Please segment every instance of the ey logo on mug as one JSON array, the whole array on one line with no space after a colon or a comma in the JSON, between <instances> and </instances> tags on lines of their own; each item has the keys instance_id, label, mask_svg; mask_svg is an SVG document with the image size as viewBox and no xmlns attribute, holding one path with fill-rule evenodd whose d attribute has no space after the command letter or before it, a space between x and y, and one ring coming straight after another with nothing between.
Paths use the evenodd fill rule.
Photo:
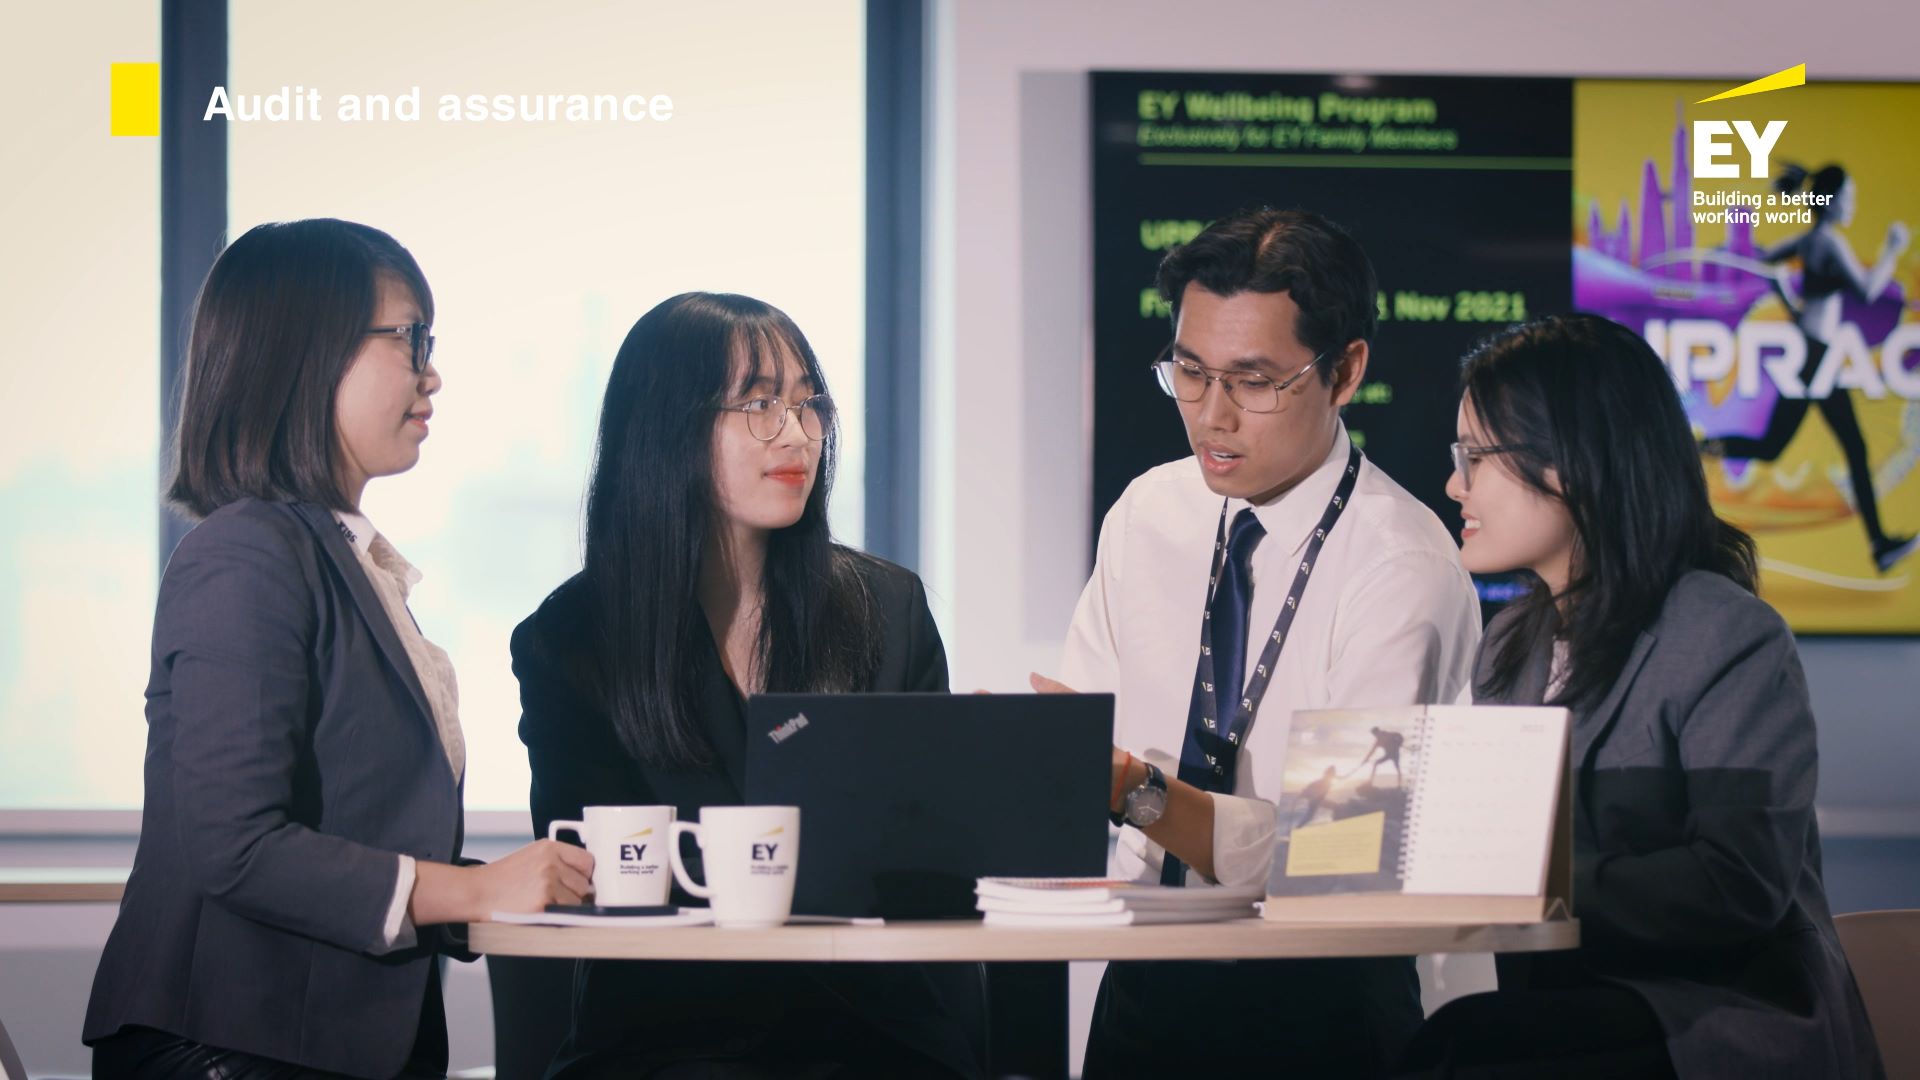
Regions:
<instances>
[{"instance_id":1,"label":"ey logo on mug","mask_svg":"<svg viewBox=\"0 0 1920 1080\"><path fill-rule=\"evenodd\" d=\"M703 806L699 823L675 821L668 830L672 874L690 895L709 899L716 924L721 927L764 927L782 925L790 915L800 839L800 810L787 806ZM700 846L706 882L693 881L681 843L682 835L691 835Z\"/></svg>"},{"instance_id":2,"label":"ey logo on mug","mask_svg":"<svg viewBox=\"0 0 1920 1080\"><path fill-rule=\"evenodd\" d=\"M766 842L765 838L777 836L784 833L784 827L777 827L764 834L761 840L757 840L751 844L751 860L757 862L768 862L776 860L780 844L776 842Z\"/></svg>"},{"instance_id":3,"label":"ey logo on mug","mask_svg":"<svg viewBox=\"0 0 1920 1080\"><path fill-rule=\"evenodd\" d=\"M619 846L619 857L624 862L637 862L645 860L645 853L648 845L644 843L635 844L627 842L651 836L654 830L650 827L624 837Z\"/></svg>"},{"instance_id":4,"label":"ey logo on mug","mask_svg":"<svg viewBox=\"0 0 1920 1080\"><path fill-rule=\"evenodd\" d=\"M581 821L556 820L549 825L548 839L557 839L561 832L575 832L594 859L593 882L595 903L603 906L660 905L667 902L671 884L671 871L663 850L649 840L674 822L675 807L661 806L585 806Z\"/></svg>"}]
</instances>

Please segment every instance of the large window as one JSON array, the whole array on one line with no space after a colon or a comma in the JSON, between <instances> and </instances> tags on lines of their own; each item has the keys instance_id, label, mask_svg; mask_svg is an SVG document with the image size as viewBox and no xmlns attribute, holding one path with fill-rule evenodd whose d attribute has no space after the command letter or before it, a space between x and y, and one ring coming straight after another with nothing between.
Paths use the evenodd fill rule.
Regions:
<instances>
[{"instance_id":1,"label":"large window","mask_svg":"<svg viewBox=\"0 0 1920 1080\"><path fill-rule=\"evenodd\" d=\"M8 10L9 38L32 47L10 48L0 70L0 93L7 102L9 159L0 183L0 220L6 221L6 286L0 293L7 345L0 358L0 543L0 807L138 807L145 730L142 721L157 544L159 257L157 139L109 137L109 63L154 59L159 49L159 5L132 6L108 19L80 5L31 4Z\"/></svg>"},{"instance_id":2,"label":"large window","mask_svg":"<svg viewBox=\"0 0 1920 1080\"><path fill-rule=\"evenodd\" d=\"M351 2L323 6L232 4L228 85L238 94L316 87L327 106L340 94L421 95L419 121L231 124L228 216L232 236L261 221L336 215L385 228L416 254L436 294L437 365L447 380L420 466L368 488L366 514L425 575L411 602L422 628L455 659L469 754L467 805L474 809L524 807L528 781L507 642L513 626L580 565L581 511L601 393L617 347L634 320L661 299L692 288L749 293L784 308L811 338L841 408L843 456L833 504L836 534L858 544L863 533L863 5L856 0L801 5L580 3L531 9L519 2ZM152 150L136 182L121 178L112 191L148 214L135 228L74 219L99 201L61 191L72 212L44 215L48 249L76 248L68 264L33 267L38 291L8 296L10 323L49 345L29 368L30 432L9 431L0 445L1 546L0 665L0 805L137 806L143 731L138 722L154 581L155 353ZM439 95L668 94L670 122L437 121ZM146 297L144 309L117 301L103 320L95 280L105 265ZM109 260L101 251L129 232L145 247ZM32 626L31 653L13 644ZM42 641L50 624L71 639ZM100 239L80 245L76 225Z\"/></svg>"},{"instance_id":3,"label":"large window","mask_svg":"<svg viewBox=\"0 0 1920 1080\"><path fill-rule=\"evenodd\" d=\"M405 476L369 486L366 513L425 574L412 605L423 629L456 660L469 754L468 806L478 808L524 806L528 781L507 642L513 626L580 565L581 510L600 398L616 349L634 320L655 303L689 288L746 292L785 308L811 338L842 408L846 467L835 489L836 526L845 538L860 538L863 143L862 10L860 3L643 5L616 2L542 6L533 20L524 2L389 4L358 0L325 6L232 4L230 82L236 87L318 86L324 95L420 91L425 114L441 94L669 94L670 122L319 124L233 127L230 144L230 217L234 233L260 221L319 215L347 217L385 228L415 253L436 293L437 364L446 380L421 465Z\"/></svg>"}]
</instances>

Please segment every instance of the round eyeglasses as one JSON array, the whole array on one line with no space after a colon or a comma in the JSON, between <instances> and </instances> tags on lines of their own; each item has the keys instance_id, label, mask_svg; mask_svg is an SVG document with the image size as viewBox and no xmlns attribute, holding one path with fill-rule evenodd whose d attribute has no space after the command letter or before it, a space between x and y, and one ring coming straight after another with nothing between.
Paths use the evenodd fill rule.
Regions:
<instances>
[{"instance_id":1,"label":"round eyeglasses","mask_svg":"<svg viewBox=\"0 0 1920 1080\"><path fill-rule=\"evenodd\" d=\"M737 404L720 406L720 410L745 413L750 434L759 441L770 442L779 436L791 412L798 411L802 433L811 441L821 441L831 427L835 418L834 404L827 394L817 394L791 406L782 398L771 396L756 398Z\"/></svg>"},{"instance_id":2,"label":"round eyeglasses","mask_svg":"<svg viewBox=\"0 0 1920 1080\"><path fill-rule=\"evenodd\" d=\"M1326 354L1318 354L1298 371L1285 379L1277 381L1265 375L1241 372L1218 373L1191 360L1173 355L1174 346L1169 344L1151 366L1158 385L1165 394L1185 403L1198 402L1205 396L1209 383L1220 382L1230 401L1242 410L1255 413L1270 413L1279 410L1282 392L1310 371Z\"/></svg>"}]
</instances>

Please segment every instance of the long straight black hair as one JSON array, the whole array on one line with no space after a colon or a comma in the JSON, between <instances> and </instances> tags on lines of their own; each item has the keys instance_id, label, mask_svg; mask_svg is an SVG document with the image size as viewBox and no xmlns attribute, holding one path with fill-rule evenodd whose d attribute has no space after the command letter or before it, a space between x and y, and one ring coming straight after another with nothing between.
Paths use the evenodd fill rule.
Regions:
<instances>
[{"instance_id":1,"label":"long straight black hair","mask_svg":"<svg viewBox=\"0 0 1920 1080\"><path fill-rule=\"evenodd\" d=\"M1576 537L1566 592L1554 597L1537 577L1519 605L1516 627L1498 645L1488 678L1475 694L1494 697L1512 689L1530 653L1545 637L1565 637L1573 662L1558 703L1590 703L1612 686L1639 634L1656 620L1671 586L1689 570L1702 569L1725 575L1751 592L1758 584L1754 543L1744 532L1716 517L1710 504L1699 453L1670 372L1643 338L1625 327L1596 315L1546 317L1496 334L1478 345L1463 361L1463 389L1487 437L1495 444L1520 448L1488 459L1486 466L1506 468L1534 490L1566 505ZM1558 491L1547 480L1549 468L1558 479Z\"/></svg>"},{"instance_id":2,"label":"long straight black hair","mask_svg":"<svg viewBox=\"0 0 1920 1080\"><path fill-rule=\"evenodd\" d=\"M617 354L605 395L587 504L584 577L592 610L593 637L605 702L622 743L633 757L656 767L699 767L711 763L714 754L697 715L700 689L718 658L696 593L707 539L718 526L712 450L720 406L791 352L811 379L816 393L827 392L823 373L805 336L785 313L759 300L739 295L689 292L661 302L636 322ZM769 536L757 661L768 691L846 692L864 689L878 661L869 593L860 567L866 557L832 542L826 515L837 449L837 428L829 428L821 445L817 479L798 522Z\"/></svg>"}]
</instances>

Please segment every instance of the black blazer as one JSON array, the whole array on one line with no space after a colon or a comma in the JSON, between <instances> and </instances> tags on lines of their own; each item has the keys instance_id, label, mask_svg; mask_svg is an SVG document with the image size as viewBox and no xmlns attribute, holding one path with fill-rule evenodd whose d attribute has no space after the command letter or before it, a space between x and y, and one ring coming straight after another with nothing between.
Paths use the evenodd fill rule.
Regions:
<instances>
[{"instance_id":1,"label":"black blazer","mask_svg":"<svg viewBox=\"0 0 1920 1080\"><path fill-rule=\"evenodd\" d=\"M1596 707L1574 709L1572 747L1575 781L1574 908L1582 927L1582 947L1571 953L1504 956L1497 960L1502 988L1563 985L1598 979L1635 989L1659 1016L1676 1071L1685 1080L1702 1077L1850 1078L1883 1076L1869 1022L1834 930L1822 883L1814 803L1817 775L1815 724L1793 637L1775 610L1722 575L1694 570L1674 584L1655 623L1639 636L1622 672ZM1540 641L1512 692L1483 704L1539 704L1548 680L1551 646ZM1506 613L1492 621L1478 657L1476 687L1515 620Z\"/></svg>"},{"instance_id":2,"label":"black blazer","mask_svg":"<svg viewBox=\"0 0 1920 1080\"><path fill-rule=\"evenodd\" d=\"M864 1063L889 1074L916 1075L943 1069L968 1075L978 1071L966 1036L922 965L582 961L576 966L573 1029L556 1062L556 1070L587 1060L635 1075L674 1061L747 1058L800 1061L858 1051L879 1054L885 1063ZM672 804L681 820L695 820L701 806L742 804L746 753L745 702L724 671L710 634L699 633L700 651L690 674L701 688L702 718L718 761L702 771L656 769L634 760L621 745L598 693L585 580L578 575L557 588L512 636L513 669L519 680L523 707L520 734L530 753L533 834L544 838L550 820L579 818L587 805ZM947 691L945 652L917 576L880 559L858 557L880 624L881 657L868 692ZM674 903L699 905L674 884Z\"/></svg>"},{"instance_id":3,"label":"black blazer","mask_svg":"<svg viewBox=\"0 0 1920 1080\"><path fill-rule=\"evenodd\" d=\"M320 506L245 499L217 509L183 539L167 565L158 593L147 700L148 735L141 834L130 879L94 981L82 1036L90 1043L130 1025L150 1027L214 1046L356 1076L392 1076L404 1068L423 1029L438 1046L423 1045L414 1063L445 1069L447 1047L436 993L424 1025L434 947L446 939L422 927L419 947L378 956L403 854L450 863L461 849L461 796L416 674L357 557L330 513Z\"/></svg>"}]
</instances>

